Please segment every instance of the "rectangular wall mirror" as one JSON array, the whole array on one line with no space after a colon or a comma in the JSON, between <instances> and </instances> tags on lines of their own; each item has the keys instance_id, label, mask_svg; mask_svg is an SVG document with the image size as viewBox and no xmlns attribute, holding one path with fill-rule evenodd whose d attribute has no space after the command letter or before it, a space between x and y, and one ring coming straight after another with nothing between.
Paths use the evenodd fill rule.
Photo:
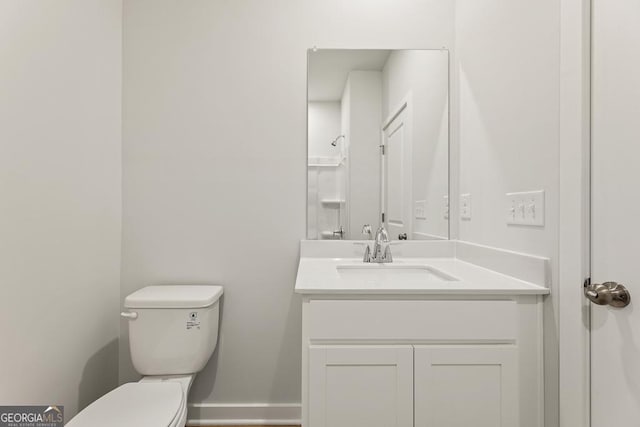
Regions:
<instances>
[{"instance_id":1,"label":"rectangular wall mirror","mask_svg":"<svg viewBox=\"0 0 640 427\"><path fill-rule=\"evenodd\" d=\"M388 50L310 49L308 55L307 116L308 176L307 239L366 239L362 228L369 224L374 230L383 221L391 239L449 239L449 55L447 50Z\"/></svg>"}]
</instances>

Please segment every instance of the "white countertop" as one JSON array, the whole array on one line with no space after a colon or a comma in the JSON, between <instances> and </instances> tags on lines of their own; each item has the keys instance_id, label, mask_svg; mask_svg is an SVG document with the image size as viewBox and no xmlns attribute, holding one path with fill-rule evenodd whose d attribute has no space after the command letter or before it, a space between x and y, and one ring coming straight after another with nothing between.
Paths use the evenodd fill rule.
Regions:
<instances>
[{"instance_id":1,"label":"white countertop","mask_svg":"<svg viewBox=\"0 0 640 427\"><path fill-rule=\"evenodd\" d=\"M306 294L390 294L404 295L413 294L446 295L450 294L463 295L549 295L549 288L531 283L451 257L435 258L414 258L406 257L395 259L390 265L394 268L404 265L430 267L456 279L452 281L440 280L436 277L421 279L410 277L395 281L390 274L365 274L361 277L352 271L348 274L340 273L337 266L360 266L364 264L360 258L337 258L301 257L295 287L295 293ZM367 264L368 268L384 267Z\"/></svg>"}]
</instances>

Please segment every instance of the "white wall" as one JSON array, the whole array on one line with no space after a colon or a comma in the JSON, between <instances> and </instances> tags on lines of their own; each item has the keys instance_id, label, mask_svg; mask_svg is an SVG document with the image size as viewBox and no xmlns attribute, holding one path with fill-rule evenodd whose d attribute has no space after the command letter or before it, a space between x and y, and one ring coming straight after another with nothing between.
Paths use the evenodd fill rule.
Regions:
<instances>
[{"instance_id":1,"label":"white wall","mask_svg":"<svg viewBox=\"0 0 640 427\"><path fill-rule=\"evenodd\" d=\"M124 54L124 135L123 296L149 283L218 283L225 286L220 341L217 353L195 382L191 397L192 402L242 403L251 402L300 402L300 301L293 293L299 242L305 236L306 170L305 126L306 104L306 51L308 47L355 48L435 48L452 44L453 3L445 0L322 1L194 0L187 2L141 0L125 3ZM126 328L122 330L121 381L136 378L129 361Z\"/></svg>"},{"instance_id":2,"label":"white wall","mask_svg":"<svg viewBox=\"0 0 640 427\"><path fill-rule=\"evenodd\" d=\"M62 404L68 420L79 409L117 385L118 356L121 195L121 40L122 6L120 0L98 0L20 1L2 0L0 6L0 186L0 280L2 291L0 302L0 339L2 349L0 368L0 404Z\"/></svg>"},{"instance_id":3,"label":"white wall","mask_svg":"<svg viewBox=\"0 0 640 427\"><path fill-rule=\"evenodd\" d=\"M530 3L523 0L508 2L497 0L457 0L456 35L457 70L459 79L460 179L460 192L472 194L472 220L460 222L460 239L534 254L555 255L557 240L558 139L559 119L559 5L553 1ZM546 227L507 226L505 216L505 192L546 189Z\"/></svg>"},{"instance_id":4,"label":"white wall","mask_svg":"<svg viewBox=\"0 0 640 427\"><path fill-rule=\"evenodd\" d=\"M380 126L382 118L382 73L378 71L369 71L355 70L350 72L345 86L342 105L343 113L347 116L343 130L348 153L347 157L348 195L349 239L358 239L362 237L361 232L364 225L369 224L375 228L380 222L380 189L381 183L380 150L379 146L381 143Z\"/></svg>"},{"instance_id":5,"label":"white wall","mask_svg":"<svg viewBox=\"0 0 640 427\"><path fill-rule=\"evenodd\" d=\"M458 222L460 240L550 257L552 262L552 295L546 299L545 310L546 427L558 424L557 394L558 390L557 363L558 235L559 135L560 43L560 2L546 0L541 2L489 0L456 0L456 43L454 71L457 75L459 146L459 193L470 193L472 200L472 220ZM505 219L506 213L505 192L546 190L545 227L507 226Z\"/></svg>"},{"instance_id":6,"label":"white wall","mask_svg":"<svg viewBox=\"0 0 640 427\"><path fill-rule=\"evenodd\" d=\"M410 95L412 115L412 133L412 202L426 200L425 220L416 218L413 212L412 226L414 234L411 238L422 239L447 239L449 235L449 222L445 217L445 196L448 196L449 184L449 114L448 104L449 82L449 59L447 51L402 50L392 52L383 70L383 120L387 120Z\"/></svg>"}]
</instances>

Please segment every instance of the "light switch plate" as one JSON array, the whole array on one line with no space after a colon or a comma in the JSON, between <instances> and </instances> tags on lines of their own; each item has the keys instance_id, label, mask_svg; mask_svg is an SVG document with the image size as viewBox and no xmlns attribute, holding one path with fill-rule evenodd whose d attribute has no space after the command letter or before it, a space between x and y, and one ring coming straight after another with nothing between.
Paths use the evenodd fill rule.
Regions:
<instances>
[{"instance_id":1,"label":"light switch plate","mask_svg":"<svg viewBox=\"0 0 640 427\"><path fill-rule=\"evenodd\" d=\"M426 200L416 200L414 203L414 213L415 219L427 220L426 213Z\"/></svg>"},{"instance_id":2,"label":"light switch plate","mask_svg":"<svg viewBox=\"0 0 640 427\"><path fill-rule=\"evenodd\" d=\"M539 191L522 192L506 193L505 205L506 215L506 220L507 224L514 225L544 226L545 207L544 200L544 190L537 190Z\"/></svg>"},{"instance_id":3,"label":"light switch plate","mask_svg":"<svg viewBox=\"0 0 640 427\"><path fill-rule=\"evenodd\" d=\"M446 220L450 219L449 218L449 197L448 195L444 195L443 198L444 200L443 217Z\"/></svg>"},{"instance_id":4,"label":"light switch plate","mask_svg":"<svg viewBox=\"0 0 640 427\"><path fill-rule=\"evenodd\" d=\"M472 219L471 218L471 194L467 193L465 194L461 194L460 197L460 215L461 219L468 220Z\"/></svg>"}]
</instances>

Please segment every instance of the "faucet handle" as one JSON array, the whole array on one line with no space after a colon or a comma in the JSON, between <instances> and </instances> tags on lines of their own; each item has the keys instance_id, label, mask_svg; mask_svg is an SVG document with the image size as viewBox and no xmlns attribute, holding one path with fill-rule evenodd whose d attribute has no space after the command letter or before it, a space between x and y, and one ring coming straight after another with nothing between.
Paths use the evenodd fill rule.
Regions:
<instances>
[{"instance_id":1,"label":"faucet handle","mask_svg":"<svg viewBox=\"0 0 640 427\"><path fill-rule=\"evenodd\" d=\"M367 244L365 248L365 251L363 257L363 262L365 263L369 263L371 262L371 258L370 249L369 245Z\"/></svg>"},{"instance_id":2,"label":"faucet handle","mask_svg":"<svg viewBox=\"0 0 640 427\"><path fill-rule=\"evenodd\" d=\"M377 231L375 237L376 242L381 242L385 243L389 242L388 234L386 229L385 229L384 225L380 225L380 226Z\"/></svg>"},{"instance_id":3,"label":"faucet handle","mask_svg":"<svg viewBox=\"0 0 640 427\"><path fill-rule=\"evenodd\" d=\"M367 235L370 241L372 238L372 228L370 224L364 224L362 228L362 234Z\"/></svg>"},{"instance_id":4,"label":"faucet handle","mask_svg":"<svg viewBox=\"0 0 640 427\"><path fill-rule=\"evenodd\" d=\"M384 262L390 263L393 262L392 254L390 248L390 246L387 246L384 252L383 257Z\"/></svg>"}]
</instances>

